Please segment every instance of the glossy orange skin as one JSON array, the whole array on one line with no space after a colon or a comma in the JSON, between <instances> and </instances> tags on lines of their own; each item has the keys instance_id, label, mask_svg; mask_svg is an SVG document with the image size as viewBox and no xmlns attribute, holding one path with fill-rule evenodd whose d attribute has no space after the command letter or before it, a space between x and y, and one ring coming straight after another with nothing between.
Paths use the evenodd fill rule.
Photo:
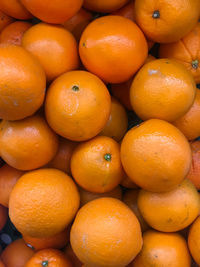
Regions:
<instances>
[{"instance_id":1,"label":"glossy orange skin","mask_svg":"<svg viewBox=\"0 0 200 267\"><path fill-rule=\"evenodd\" d=\"M2 230L6 223L8 218L8 212L6 208L0 204L0 230Z\"/></svg>"},{"instance_id":2,"label":"glossy orange skin","mask_svg":"<svg viewBox=\"0 0 200 267\"><path fill-rule=\"evenodd\" d=\"M200 136L200 127L199 123L200 115L200 93L199 89L197 89L195 99L193 104L189 110L188 112L178 119L173 123L186 137L189 140L193 140Z\"/></svg>"},{"instance_id":3,"label":"glossy orange skin","mask_svg":"<svg viewBox=\"0 0 200 267\"><path fill-rule=\"evenodd\" d=\"M32 16L28 11L20 2L20 0L1 0L0 5L0 10L6 14L12 17L17 19L24 20L32 18Z\"/></svg>"},{"instance_id":4,"label":"glossy orange skin","mask_svg":"<svg viewBox=\"0 0 200 267\"><path fill-rule=\"evenodd\" d=\"M198 0L188 0L184 1L184 5L182 0L135 0L135 15L136 21L145 34L149 39L159 43L169 43L177 41L190 32L195 26L198 21L199 17L200 3ZM161 17L154 18L153 15L155 11L159 11L159 16Z\"/></svg>"},{"instance_id":5,"label":"glossy orange skin","mask_svg":"<svg viewBox=\"0 0 200 267\"><path fill-rule=\"evenodd\" d=\"M55 155L57 151L58 145L58 139L55 133L51 129L43 118L37 115L18 121L2 121L0 125L1 125L0 136L0 152L1 156L5 161L7 163L14 168L21 170L30 170L38 168L48 163Z\"/></svg>"},{"instance_id":6,"label":"glossy orange skin","mask_svg":"<svg viewBox=\"0 0 200 267\"><path fill-rule=\"evenodd\" d=\"M41 238L53 236L53 235L57 234L65 229L74 217L79 207L80 197L75 184L69 176L63 172L55 169L38 169L24 175L19 179L10 195L9 206L9 215L11 220L18 230L24 235Z\"/></svg>"},{"instance_id":7,"label":"glossy orange skin","mask_svg":"<svg viewBox=\"0 0 200 267\"><path fill-rule=\"evenodd\" d=\"M172 58L177 60L181 63L190 71L194 78L196 83L200 83L200 22L198 22L194 29L185 36L180 40L176 42L168 44L162 44L159 49L159 56L163 58ZM194 63L197 61L196 65Z\"/></svg>"},{"instance_id":8,"label":"glossy orange skin","mask_svg":"<svg viewBox=\"0 0 200 267\"><path fill-rule=\"evenodd\" d=\"M81 7L83 2L83 0L67 0L69 1L61 0L56 0L52 1L46 0L41 1L39 0L20 0L20 1L34 16L47 23L60 24L64 22L69 19L77 13Z\"/></svg>"},{"instance_id":9,"label":"glossy orange skin","mask_svg":"<svg viewBox=\"0 0 200 267\"><path fill-rule=\"evenodd\" d=\"M59 146L56 154L54 158L48 163L47 167L58 169L62 171L68 173L66 174L71 175L70 164L72 154L74 150L78 143L60 137L59 140Z\"/></svg>"},{"instance_id":10,"label":"glossy orange skin","mask_svg":"<svg viewBox=\"0 0 200 267\"><path fill-rule=\"evenodd\" d=\"M121 16L115 16L109 15L96 19L86 27L81 37L79 45L79 52L83 65L91 72L95 74L106 82L113 83L121 83L127 81L143 64L147 56L148 49L146 40L143 33L135 23L128 19Z\"/></svg>"},{"instance_id":11,"label":"glossy orange skin","mask_svg":"<svg viewBox=\"0 0 200 267\"><path fill-rule=\"evenodd\" d=\"M188 238L188 244L190 252L193 258L198 265L199 267L200 263L200 229L200 217L198 217L191 226L189 231Z\"/></svg>"},{"instance_id":12,"label":"glossy orange skin","mask_svg":"<svg viewBox=\"0 0 200 267\"><path fill-rule=\"evenodd\" d=\"M166 120L172 122L184 115L191 107L194 101L196 92L196 85L192 76L188 70L184 66L178 62L174 60L168 59L159 59L150 62L144 65L140 70L135 77L131 86L130 93L130 98L132 106L134 110L139 117L144 120L154 118Z\"/></svg>"},{"instance_id":13,"label":"glossy orange skin","mask_svg":"<svg viewBox=\"0 0 200 267\"><path fill-rule=\"evenodd\" d=\"M70 261L72 263L73 267L82 267L82 264L73 251L70 244L65 248L64 252L67 257Z\"/></svg>"},{"instance_id":14,"label":"glossy orange skin","mask_svg":"<svg viewBox=\"0 0 200 267\"><path fill-rule=\"evenodd\" d=\"M0 77L0 118L8 120L19 120L31 115L39 109L43 102L45 94L46 80L44 71L38 61L28 52L23 48L19 46L15 46L6 44L0 44L0 70L1 68Z\"/></svg>"},{"instance_id":15,"label":"glossy orange skin","mask_svg":"<svg viewBox=\"0 0 200 267\"><path fill-rule=\"evenodd\" d=\"M79 61L77 43L73 35L67 30L60 26L43 23L40 23L30 28L24 35L22 41L22 46L36 57L43 67L45 71L46 75L48 81L52 81L63 73L79 68Z\"/></svg>"},{"instance_id":16,"label":"glossy orange skin","mask_svg":"<svg viewBox=\"0 0 200 267\"><path fill-rule=\"evenodd\" d=\"M82 143L76 147L72 155L71 162L71 169L72 175L75 180L81 187L90 192L97 193L103 193L108 192L114 189L121 181L123 177L123 172L122 165L120 159L120 145L110 137L102 136L98 136L86 142ZM110 155L111 159L106 160L105 155Z\"/></svg>"},{"instance_id":17,"label":"glossy orange skin","mask_svg":"<svg viewBox=\"0 0 200 267\"><path fill-rule=\"evenodd\" d=\"M0 260L0 267L5 267L4 263Z\"/></svg>"},{"instance_id":18,"label":"glossy orange skin","mask_svg":"<svg viewBox=\"0 0 200 267\"><path fill-rule=\"evenodd\" d=\"M177 187L188 174L191 164L192 157L191 156L191 149L188 142L182 133L175 127L167 122L160 120L152 119L132 128L125 136L122 142L121 149L121 158L124 169L130 179L143 189L154 192L164 192L169 191Z\"/></svg>"},{"instance_id":19,"label":"glossy orange skin","mask_svg":"<svg viewBox=\"0 0 200 267\"><path fill-rule=\"evenodd\" d=\"M12 243L8 245L2 253L1 256L1 258L6 267L24 267L28 260L34 255L34 251L26 245L22 238L14 241Z\"/></svg>"},{"instance_id":20,"label":"glossy orange skin","mask_svg":"<svg viewBox=\"0 0 200 267\"><path fill-rule=\"evenodd\" d=\"M123 201L134 213L138 219L139 222L141 227L142 232L144 232L149 229L149 227L142 216L140 212L138 207L137 202L139 191L138 189L133 189L126 191L123 196Z\"/></svg>"},{"instance_id":21,"label":"glossy orange skin","mask_svg":"<svg viewBox=\"0 0 200 267\"><path fill-rule=\"evenodd\" d=\"M176 233L163 233L151 230L144 233L143 236L144 243L143 248L136 258L133 262L132 267L147 267L151 266L158 267L163 266L163 267L167 266L180 267L191 267L191 257L188 250L186 242L182 236Z\"/></svg>"},{"instance_id":22,"label":"glossy orange skin","mask_svg":"<svg viewBox=\"0 0 200 267\"><path fill-rule=\"evenodd\" d=\"M25 267L39 267L43 266L43 262L47 262L49 267L72 267L71 263L69 261L61 251L53 249L46 249L35 253L31 259L26 263Z\"/></svg>"},{"instance_id":23,"label":"glossy orange skin","mask_svg":"<svg viewBox=\"0 0 200 267\"><path fill-rule=\"evenodd\" d=\"M191 143L192 155L192 164L189 172L187 176L187 177L195 186L199 191L200 189L200 141L195 141Z\"/></svg>"},{"instance_id":24,"label":"glossy orange skin","mask_svg":"<svg viewBox=\"0 0 200 267\"><path fill-rule=\"evenodd\" d=\"M80 205L81 207L88 203L89 202L96 199L104 197L110 197L115 198L121 200L122 198L122 190L120 186L117 186L111 191L104 193L93 193L85 190L80 187L79 189L80 197Z\"/></svg>"},{"instance_id":25,"label":"glossy orange skin","mask_svg":"<svg viewBox=\"0 0 200 267\"><path fill-rule=\"evenodd\" d=\"M0 10L0 32L7 26L11 23L14 22L14 19L11 17L7 15Z\"/></svg>"},{"instance_id":26,"label":"glossy orange skin","mask_svg":"<svg viewBox=\"0 0 200 267\"><path fill-rule=\"evenodd\" d=\"M60 135L72 141L84 141L90 139L100 133L106 124L110 114L111 108L111 99L108 90L102 81L94 75L85 71L73 71L62 75L55 80L51 85L47 93L45 107L46 119L53 130Z\"/></svg>"},{"instance_id":27,"label":"glossy orange skin","mask_svg":"<svg viewBox=\"0 0 200 267\"><path fill-rule=\"evenodd\" d=\"M120 8L126 4L129 0L108 0L110 1L104 0L96 0L98 1L90 0L84 0L83 7L92 11L98 12L109 13L119 9Z\"/></svg>"},{"instance_id":28,"label":"glossy orange skin","mask_svg":"<svg viewBox=\"0 0 200 267\"><path fill-rule=\"evenodd\" d=\"M5 43L15 45L21 45L22 39L22 38L24 34L32 25L32 24L28 22L18 21L17 21L10 24L6 27L3 30L0 35L0 43Z\"/></svg>"},{"instance_id":29,"label":"glossy orange skin","mask_svg":"<svg viewBox=\"0 0 200 267\"><path fill-rule=\"evenodd\" d=\"M73 34L77 41L78 40L79 42L82 33L85 28L91 21L93 17L91 12L88 11L82 8L74 15L74 16L63 23L63 26Z\"/></svg>"},{"instance_id":30,"label":"glossy orange skin","mask_svg":"<svg viewBox=\"0 0 200 267\"><path fill-rule=\"evenodd\" d=\"M24 173L24 172L13 168L10 166L6 164L0 168L0 204L1 204L6 207L8 207L9 197L12 190L17 181Z\"/></svg>"},{"instance_id":31,"label":"glossy orange skin","mask_svg":"<svg viewBox=\"0 0 200 267\"><path fill-rule=\"evenodd\" d=\"M86 266L111 267L120 267L125 266L130 263L137 254L138 254L142 247L142 239L140 225L134 213L121 201L113 198L101 198L92 201L83 206L79 211L72 226L70 238L72 248L78 257Z\"/></svg>"},{"instance_id":32,"label":"glossy orange skin","mask_svg":"<svg viewBox=\"0 0 200 267\"><path fill-rule=\"evenodd\" d=\"M177 188L169 192L163 193L153 193L143 190L140 191L138 198L138 206L141 213L144 218L149 225L153 228L159 231L168 232L175 232L183 229L190 225L196 218L199 214L200 210L200 200L198 192L192 183L192 182L187 179L185 179Z\"/></svg>"}]
</instances>

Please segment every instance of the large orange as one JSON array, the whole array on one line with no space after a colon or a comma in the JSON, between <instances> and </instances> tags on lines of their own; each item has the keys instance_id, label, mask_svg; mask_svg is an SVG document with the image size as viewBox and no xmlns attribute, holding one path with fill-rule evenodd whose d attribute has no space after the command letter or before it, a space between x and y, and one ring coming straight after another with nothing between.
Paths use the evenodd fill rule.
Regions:
<instances>
[{"instance_id":1,"label":"large orange","mask_svg":"<svg viewBox=\"0 0 200 267\"><path fill-rule=\"evenodd\" d=\"M8 212L6 208L0 204L0 232L2 230L6 223L8 218Z\"/></svg>"},{"instance_id":2,"label":"large orange","mask_svg":"<svg viewBox=\"0 0 200 267\"><path fill-rule=\"evenodd\" d=\"M82 62L87 69L98 76L106 82L113 83L119 83L124 82L130 78L139 69L146 59L148 50L147 43L143 33L135 23L128 19L121 16L114 16L110 15L99 18L95 20L86 27L81 37L79 45L79 51Z\"/></svg>"},{"instance_id":3,"label":"large orange","mask_svg":"<svg viewBox=\"0 0 200 267\"><path fill-rule=\"evenodd\" d=\"M193 140L200 136L200 127L199 123L200 117L200 92L198 88L196 91L196 94L194 102L192 106L189 110L188 112L178 119L173 123L186 137L189 140Z\"/></svg>"},{"instance_id":4,"label":"large orange","mask_svg":"<svg viewBox=\"0 0 200 267\"><path fill-rule=\"evenodd\" d=\"M39 1L41 0L19 0L34 16L45 22L59 24L64 22L71 17L76 14L81 7L83 2L83 0L52 0L54 1L45 0Z\"/></svg>"},{"instance_id":5,"label":"large orange","mask_svg":"<svg viewBox=\"0 0 200 267\"><path fill-rule=\"evenodd\" d=\"M199 191L200 189L200 141L195 141L191 143L192 155L192 162L190 170L187 176L187 178L191 180L191 181Z\"/></svg>"},{"instance_id":6,"label":"large orange","mask_svg":"<svg viewBox=\"0 0 200 267\"><path fill-rule=\"evenodd\" d=\"M198 265L199 267L200 263L200 217L198 217L194 222L190 228L188 236L188 244L190 252L195 261Z\"/></svg>"},{"instance_id":7,"label":"large orange","mask_svg":"<svg viewBox=\"0 0 200 267\"><path fill-rule=\"evenodd\" d=\"M35 237L50 237L64 230L74 217L79 207L79 196L78 191L72 179L66 174L61 171L54 169L40 169L28 173L24 175L19 179L10 195L9 210L10 219L19 231L24 235Z\"/></svg>"},{"instance_id":8,"label":"large orange","mask_svg":"<svg viewBox=\"0 0 200 267\"><path fill-rule=\"evenodd\" d=\"M200 22L197 23L197 24L191 32L185 36L180 40L176 42L167 44L163 44L160 46L159 53L160 57L167 58L172 58L177 60L185 66L192 74L197 84L198 83L200 82Z\"/></svg>"},{"instance_id":9,"label":"large orange","mask_svg":"<svg viewBox=\"0 0 200 267\"><path fill-rule=\"evenodd\" d=\"M104 0L100 0L102 1L96 0L84 0L83 6L88 9L94 11L98 12L109 13L118 9L125 5L129 0L108 0L110 1Z\"/></svg>"},{"instance_id":10,"label":"large orange","mask_svg":"<svg viewBox=\"0 0 200 267\"><path fill-rule=\"evenodd\" d=\"M17 19L24 20L32 18L32 16L28 11L20 2L20 0L1 0L0 3L0 10L4 12L6 14Z\"/></svg>"},{"instance_id":11,"label":"large orange","mask_svg":"<svg viewBox=\"0 0 200 267\"><path fill-rule=\"evenodd\" d=\"M88 191L95 193L101 193L108 192L114 189L121 181L123 177L123 171L121 162L120 157L120 145L110 137L98 136L86 142L82 143L76 147L72 155L71 162L71 169L72 175L76 182L83 188Z\"/></svg>"},{"instance_id":12,"label":"large orange","mask_svg":"<svg viewBox=\"0 0 200 267\"><path fill-rule=\"evenodd\" d=\"M36 115L19 121L2 121L0 125L0 153L2 158L11 166L17 169L24 170L29 170L37 168L42 166L46 164L55 156L58 146L58 141L57 137L42 117Z\"/></svg>"},{"instance_id":13,"label":"large orange","mask_svg":"<svg viewBox=\"0 0 200 267\"><path fill-rule=\"evenodd\" d=\"M134 261L132 265L134 267L148 267L152 266L157 267L165 266L165 267L169 266L178 267L191 267L191 257L188 250L187 244L183 237L176 233L163 233L152 230L143 233L143 239L144 243L143 248Z\"/></svg>"},{"instance_id":14,"label":"large orange","mask_svg":"<svg viewBox=\"0 0 200 267\"><path fill-rule=\"evenodd\" d=\"M65 248L64 252L67 257L73 265L73 267L82 267L82 264L73 251L70 244Z\"/></svg>"},{"instance_id":15,"label":"large orange","mask_svg":"<svg viewBox=\"0 0 200 267\"><path fill-rule=\"evenodd\" d=\"M22 176L24 172L21 171L13 168L10 166L6 164L0 168L0 204L1 204L6 207L8 207L9 197L12 190L18 179Z\"/></svg>"},{"instance_id":16,"label":"large orange","mask_svg":"<svg viewBox=\"0 0 200 267\"><path fill-rule=\"evenodd\" d=\"M14 21L15 20L11 17L7 15L0 10L0 32L8 25Z\"/></svg>"},{"instance_id":17,"label":"large orange","mask_svg":"<svg viewBox=\"0 0 200 267\"><path fill-rule=\"evenodd\" d=\"M169 191L178 186L188 173L191 165L191 149L188 142L182 133L175 127L167 122L160 120L152 119L132 128L125 136L122 142L121 149L121 158L124 169L130 179L141 187L149 191L156 192L164 192Z\"/></svg>"},{"instance_id":18,"label":"large orange","mask_svg":"<svg viewBox=\"0 0 200 267\"><path fill-rule=\"evenodd\" d=\"M152 40L159 43L169 43L177 41L190 32L197 22L199 18L200 3L199 0L185 0L184 2L181 0L135 0L135 17L137 22L147 37Z\"/></svg>"},{"instance_id":19,"label":"large orange","mask_svg":"<svg viewBox=\"0 0 200 267\"><path fill-rule=\"evenodd\" d=\"M184 115L188 111L192 105L194 101L196 92L196 85L193 78L191 74L183 65L178 62L174 60L168 59L159 59L150 62L144 65L140 70L135 77L131 86L130 93L130 98L132 106L134 110L141 119L145 120L155 118L166 120L172 122Z\"/></svg>"},{"instance_id":20,"label":"large orange","mask_svg":"<svg viewBox=\"0 0 200 267\"><path fill-rule=\"evenodd\" d=\"M111 99L108 90L102 81L94 75L85 71L73 71L62 75L55 80L51 85L47 93L45 107L46 117L49 124L58 134L68 139L75 141L83 141L91 138L99 134L106 124L110 114L111 108Z\"/></svg>"},{"instance_id":21,"label":"large orange","mask_svg":"<svg viewBox=\"0 0 200 267\"><path fill-rule=\"evenodd\" d=\"M45 71L48 81L53 80L60 75L71 70L77 69L79 66L79 61L77 44L75 39L72 34L61 26L52 25L44 23L39 23L28 30L24 35L22 41L22 46L36 57L43 67Z\"/></svg>"},{"instance_id":22,"label":"large orange","mask_svg":"<svg viewBox=\"0 0 200 267\"><path fill-rule=\"evenodd\" d=\"M169 192L163 193L153 193L143 190L140 191L138 198L138 206L141 213L144 218L149 225L153 228L160 231L167 232L175 232L183 229L190 225L196 218L200 212L200 200L198 192L192 183L186 178L177 188Z\"/></svg>"},{"instance_id":23,"label":"large orange","mask_svg":"<svg viewBox=\"0 0 200 267\"><path fill-rule=\"evenodd\" d=\"M119 200L112 198L101 198L92 201L83 206L79 211L72 226L70 237L72 248L78 257L86 266L111 267L120 267L125 266L132 261L142 248L142 237L139 223L133 212L123 203Z\"/></svg>"},{"instance_id":24,"label":"large orange","mask_svg":"<svg viewBox=\"0 0 200 267\"><path fill-rule=\"evenodd\" d=\"M17 120L22 119L35 113L38 108L42 105L44 99L46 86L46 79L44 71L38 61L28 52L23 48L19 46L8 45L6 44L0 44L0 70L1 68L0 77L0 118L8 120Z\"/></svg>"}]
</instances>

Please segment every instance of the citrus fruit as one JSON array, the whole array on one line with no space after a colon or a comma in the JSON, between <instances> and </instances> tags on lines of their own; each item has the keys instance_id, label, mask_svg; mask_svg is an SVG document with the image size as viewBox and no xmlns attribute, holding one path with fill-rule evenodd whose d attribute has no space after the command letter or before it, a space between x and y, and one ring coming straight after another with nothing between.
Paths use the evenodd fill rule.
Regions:
<instances>
[{"instance_id":1,"label":"citrus fruit","mask_svg":"<svg viewBox=\"0 0 200 267\"><path fill-rule=\"evenodd\" d=\"M190 252L195 261L199 266L200 264L200 217L198 217L191 226L189 231L188 238L188 244Z\"/></svg>"},{"instance_id":2,"label":"citrus fruit","mask_svg":"<svg viewBox=\"0 0 200 267\"><path fill-rule=\"evenodd\" d=\"M193 141L195 142L191 142L192 156L192 162L190 170L187 176L188 179L194 184L198 191L199 189L200 191L200 141Z\"/></svg>"},{"instance_id":3,"label":"citrus fruit","mask_svg":"<svg viewBox=\"0 0 200 267\"><path fill-rule=\"evenodd\" d=\"M7 15L0 10L0 32L8 25L12 23L14 20L13 18Z\"/></svg>"},{"instance_id":4,"label":"citrus fruit","mask_svg":"<svg viewBox=\"0 0 200 267\"><path fill-rule=\"evenodd\" d=\"M1 0L0 5L0 10L6 14L14 18L22 20L24 19L24 20L32 18L32 16L25 7L21 4L20 0Z\"/></svg>"},{"instance_id":5,"label":"citrus fruit","mask_svg":"<svg viewBox=\"0 0 200 267\"><path fill-rule=\"evenodd\" d=\"M89 0L84 0L83 6L87 9L98 12L109 13L118 9L125 5L129 0L108 0L110 1L104 0L99 1Z\"/></svg>"},{"instance_id":6,"label":"citrus fruit","mask_svg":"<svg viewBox=\"0 0 200 267\"><path fill-rule=\"evenodd\" d=\"M5 267L4 263L1 261L1 258L0 261L0 267Z\"/></svg>"},{"instance_id":7,"label":"citrus fruit","mask_svg":"<svg viewBox=\"0 0 200 267\"><path fill-rule=\"evenodd\" d=\"M0 232L2 230L6 223L8 218L8 213L6 208L0 204Z\"/></svg>"},{"instance_id":8,"label":"citrus fruit","mask_svg":"<svg viewBox=\"0 0 200 267\"><path fill-rule=\"evenodd\" d=\"M64 251L64 252L66 256L70 261L72 263L73 267L82 267L82 264L73 251L70 244L68 245L67 245Z\"/></svg>"}]
</instances>

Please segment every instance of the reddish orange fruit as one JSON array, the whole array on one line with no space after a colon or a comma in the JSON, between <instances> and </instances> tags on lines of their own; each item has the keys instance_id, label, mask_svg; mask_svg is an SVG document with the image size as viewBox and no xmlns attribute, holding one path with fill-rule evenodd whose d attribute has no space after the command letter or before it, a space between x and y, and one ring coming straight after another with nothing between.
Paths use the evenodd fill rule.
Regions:
<instances>
[{"instance_id":1,"label":"reddish orange fruit","mask_svg":"<svg viewBox=\"0 0 200 267\"><path fill-rule=\"evenodd\" d=\"M1 258L0 261L0 267L5 267L4 263L1 261Z\"/></svg>"},{"instance_id":2,"label":"reddish orange fruit","mask_svg":"<svg viewBox=\"0 0 200 267\"><path fill-rule=\"evenodd\" d=\"M126 174L124 171L124 177L120 184L124 187L126 188L133 189L137 189L138 187Z\"/></svg>"},{"instance_id":3,"label":"reddish orange fruit","mask_svg":"<svg viewBox=\"0 0 200 267\"><path fill-rule=\"evenodd\" d=\"M192 156L192 162L190 170L187 176L187 177L195 186L199 191L200 189L200 141L193 141L195 142L191 142Z\"/></svg>"},{"instance_id":4,"label":"reddish orange fruit","mask_svg":"<svg viewBox=\"0 0 200 267\"><path fill-rule=\"evenodd\" d=\"M198 265L199 267L200 263L200 217L198 217L191 226L189 231L188 238L188 244L190 252L193 258Z\"/></svg>"},{"instance_id":5,"label":"reddish orange fruit","mask_svg":"<svg viewBox=\"0 0 200 267\"><path fill-rule=\"evenodd\" d=\"M70 261L72 263L73 267L82 267L82 264L73 251L70 244L65 248L64 252L67 257Z\"/></svg>"},{"instance_id":6,"label":"reddish orange fruit","mask_svg":"<svg viewBox=\"0 0 200 267\"><path fill-rule=\"evenodd\" d=\"M0 204L0 232L2 230L5 225L7 221L8 216L8 212L6 208Z\"/></svg>"},{"instance_id":7,"label":"reddish orange fruit","mask_svg":"<svg viewBox=\"0 0 200 267\"><path fill-rule=\"evenodd\" d=\"M13 22L14 22L14 19L11 17L7 15L0 10L0 32L7 26Z\"/></svg>"},{"instance_id":8,"label":"reddish orange fruit","mask_svg":"<svg viewBox=\"0 0 200 267\"><path fill-rule=\"evenodd\" d=\"M6 14L12 17L17 19L24 20L32 18L32 16L24 6L22 5L20 0L1 0L0 3L0 10Z\"/></svg>"},{"instance_id":9,"label":"reddish orange fruit","mask_svg":"<svg viewBox=\"0 0 200 267\"><path fill-rule=\"evenodd\" d=\"M113 11L117 10L126 4L129 0L108 0L110 1L104 0L98 1L88 0L84 0L83 6L87 9L97 12L109 13Z\"/></svg>"},{"instance_id":10,"label":"reddish orange fruit","mask_svg":"<svg viewBox=\"0 0 200 267\"><path fill-rule=\"evenodd\" d=\"M112 11L112 15L115 15L122 16L129 19L133 21L135 21L134 7L135 5L134 0L131 0L131 1L126 4L126 5L119 9L113 12Z\"/></svg>"}]
</instances>

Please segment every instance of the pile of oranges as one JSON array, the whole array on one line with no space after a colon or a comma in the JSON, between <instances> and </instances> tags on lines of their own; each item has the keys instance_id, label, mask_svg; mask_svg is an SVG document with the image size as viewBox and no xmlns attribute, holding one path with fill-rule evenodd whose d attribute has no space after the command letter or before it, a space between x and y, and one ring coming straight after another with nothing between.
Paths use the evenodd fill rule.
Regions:
<instances>
[{"instance_id":1,"label":"pile of oranges","mask_svg":"<svg viewBox=\"0 0 200 267\"><path fill-rule=\"evenodd\" d=\"M200 80L200 0L18 0L0 0L0 197L0 267L152 267L181 267L200 266L200 164L200 92L198 88ZM19 233L20 238L12 241L9 235L8 224Z\"/></svg>"}]
</instances>

